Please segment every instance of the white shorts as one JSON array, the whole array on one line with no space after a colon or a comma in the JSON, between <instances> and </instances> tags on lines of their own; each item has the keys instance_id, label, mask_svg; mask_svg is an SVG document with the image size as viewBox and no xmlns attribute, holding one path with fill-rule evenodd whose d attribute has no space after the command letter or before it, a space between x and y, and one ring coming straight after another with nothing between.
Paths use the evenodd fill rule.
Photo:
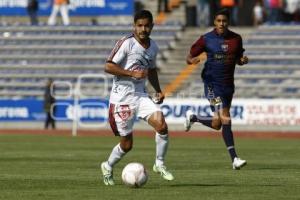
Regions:
<instances>
[{"instance_id":1,"label":"white shorts","mask_svg":"<svg viewBox=\"0 0 300 200\"><path fill-rule=\"evenodd\" d=\"M147 121L152 114L156 112L161 112L160 106L159 105L154 103L149 97L140 97L137 103L135 104L110 104L109 111L109 122L112 129L112 130L116 136L126 136L132 133L134 123L137 117Z\"/></svg>"}]
</instances>

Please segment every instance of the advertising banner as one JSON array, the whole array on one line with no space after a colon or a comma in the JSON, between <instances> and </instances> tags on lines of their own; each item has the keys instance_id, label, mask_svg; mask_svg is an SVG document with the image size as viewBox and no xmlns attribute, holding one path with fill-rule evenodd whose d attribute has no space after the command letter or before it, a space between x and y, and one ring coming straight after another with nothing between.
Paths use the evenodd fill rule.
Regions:
<instances>
[{"instance_id":1,"label":"advertising banner","mask_svg":"<svg viewBox=\"0 0 300 200\"><path fill-rule=\"evenodd\" d=\"M232 103L231 110L231 117L234 124L247 125L300 125L300 108L299 99L234 99ZM192 109L199 117L211 119L212 113L208 101L205 99L166 99L164 103L161 107L165 115L167 122L174 124L183 123L184 117L187 110Z\"/></svg>"},{"instance_id":2,"label":"advertising banner","mask_svg":"<svg viewBox=\"0 0 300 200\"><path fill-rule=\"evenodd\" d=\"M42 100L28 99L22 99L18 100L0 100L0 121L38 121L45 120L46 115L44 111L44 106ZM93 99L85 99L79 101L79 105L76 111L79 118L82 122L88 121L93 122L97 121L102 122L107 120L108 108L108 104L107 100ZM57 100L54 107L55 111L54 117L58 121L71 121L74 117L74 104L73 100Z\"/></svg>"},{"instance_id":3,"label":"advertising banner","mask_svg":"<svg viewBox=\"0 0 300 200\"><path fill-rule=\"evenodd\" d=\"M69 8L69 12L71 16L91 16L112 15L132 15L134 11L134 4L133 0L70 0ZM3 16L20 16L27 15L27 9L26 11L27 4L27 0L0 0L0 14ZM53 0L39 0L39 7L38 16L48 16L50 15L53 3Z\"/></svg>"},{"instance_id":4,"label":"advertising banner","mask_svg":"<svg viewBox=\"0 0 300 200\"><path fill-rule=\"evenodd\" d=\"M231 113L232 120L234 124L245 125L300 125L300 108L299 99L236 99L232 102ZM19 100L0 100L0 121L37 121L45 119L45 114L43 110L43 100L27 99L21 99ZM199 117L211 119L213 113L211 111L210 105L206 99L174 99L167 98L161 106L161 108L165 116L166 120L169 124L182 124L184 120L186 111L190 109ZM107 121L108 115L108 100L92 99L79 100L79 104L76 110L77 114L82 122L103 122ZM55 108L56 108L55 117L57 121L71 121L74 117L74 107L73 100L57 100Z\"/></svg>"}]
</instances>

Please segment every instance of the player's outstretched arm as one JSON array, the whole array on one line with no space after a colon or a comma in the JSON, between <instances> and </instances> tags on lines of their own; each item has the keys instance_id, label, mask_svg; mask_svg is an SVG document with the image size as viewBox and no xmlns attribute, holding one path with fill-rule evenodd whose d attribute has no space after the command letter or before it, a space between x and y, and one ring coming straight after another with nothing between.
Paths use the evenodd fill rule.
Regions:
<instances>
[{"instance_id":1,"label":"player's outstretched arm","mask_svg":"<svg viewBox=\"0 0 300 200\"><path fill-rule=\"evenodd\" d=\"M125 76L132 77L137 79L146 78L148 74L148 71L146 70L134 71L126 70L122 68L118 65L112 62L107 62L105 66L105 72L113 75L120 76Z\"/></svg>"}]
</instances>

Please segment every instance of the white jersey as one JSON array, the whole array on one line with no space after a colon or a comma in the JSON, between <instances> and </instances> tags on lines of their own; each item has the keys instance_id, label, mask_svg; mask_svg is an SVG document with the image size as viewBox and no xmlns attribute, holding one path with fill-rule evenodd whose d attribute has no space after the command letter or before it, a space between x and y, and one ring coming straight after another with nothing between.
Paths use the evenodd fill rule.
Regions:
<instances>
[{"instance_id":1,"label":"white jersey","mask_svg":"<svg viewBox=\"0 0 300 200\"><path fill-rule=\"evenodd\" d=\"M150 46L146 49L135 39L133 34L123 38L117 42L109 57L107 61L115 63L119 65L123 69L132 71L137 70L148 69L156 67L156 58L158 51L158 47L154 41L150 39ZM139 97L148 95L146 91L145 84L146 79L135 79L131 77L123 76L114 76L113 80L113 84L110 96L110 103L117 104L133 104L139 100Z\"/></svg>"}]
</instances>

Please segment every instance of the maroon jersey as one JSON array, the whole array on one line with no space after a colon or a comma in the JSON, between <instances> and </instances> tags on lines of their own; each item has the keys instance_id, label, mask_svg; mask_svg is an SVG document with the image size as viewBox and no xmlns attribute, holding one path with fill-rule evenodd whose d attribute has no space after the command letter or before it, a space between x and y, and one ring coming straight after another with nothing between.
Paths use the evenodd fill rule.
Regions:
<instances>
[{"instance_id":1,"label":"maroon jersey","mask_svg":"<svg viewBox=\"0 0 300 200\"><path fill-rule=\"evenodd\" d=\"M204 67L203 71L202 76L204 83L208 83L226 86L234 86L234 76L235 66L237 62L243 55L244 50L243 48L242 39L240 35L229 30L224 35L220 35L214 30L200 37L192 46L190 50L191 57L195 57L203 52L207 52L207 60Z\"/></svg>"}]
</instances>

